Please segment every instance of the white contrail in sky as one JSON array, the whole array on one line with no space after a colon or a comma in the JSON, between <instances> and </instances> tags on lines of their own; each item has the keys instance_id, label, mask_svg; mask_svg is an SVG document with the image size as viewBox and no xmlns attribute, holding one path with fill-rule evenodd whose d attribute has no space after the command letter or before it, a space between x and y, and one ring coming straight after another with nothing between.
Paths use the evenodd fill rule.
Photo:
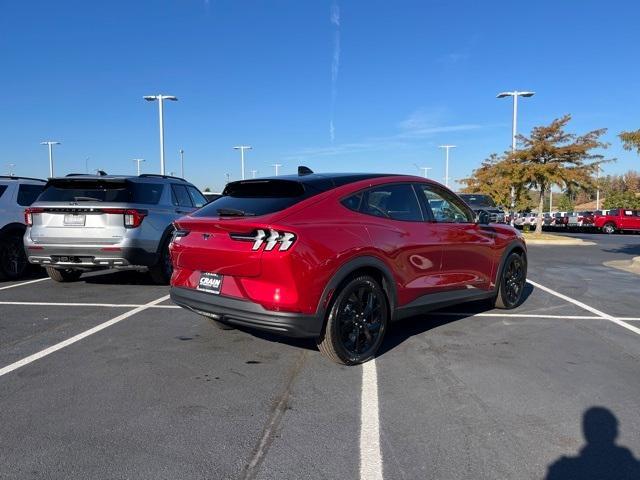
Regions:
<instances>
[{"instance_id":1,"label":"white contrail in sky","mask_svg":"<svg viewBox=\"0 0 640 480\"><path fill-rule=\"evenodd\" d=\"M331 69L331 106L329 130L330 138L331 142L334 143L335 137L334 114L337 92L337 84L340 62L340 10L338 5L335 3L331 6L330 13L330 21L335 29L334 33L333 54Z\"/></svg>"}]
</instances>

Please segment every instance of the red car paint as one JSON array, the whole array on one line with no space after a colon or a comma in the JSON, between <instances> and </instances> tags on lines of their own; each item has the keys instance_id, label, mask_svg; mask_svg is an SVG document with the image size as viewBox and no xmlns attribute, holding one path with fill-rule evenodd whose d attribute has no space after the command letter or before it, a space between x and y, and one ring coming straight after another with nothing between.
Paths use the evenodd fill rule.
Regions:
<instances>
[{"instance_id":1,"label":"red car paint","mask_svg":"<svg viewBox=\"0 0 640 480\"><path fill-rule=\"evenodd\" d=\"M395 307L399 308L425 295L456 290L473 289L489 292L496 287L499 265L507 247L516 241L524 253L524 242L513 228L507 225L468 223L437 223L433 221L403 221L369 215L347 209L340 201L359 191L378 185L403 183L443 186L422 178L410 176L383 176L350 183L313 196L276 213L252 217L183 217L175 223L177 229L189 232L186 236L172 242L170 248L174 271L171 281L173 287L196 289L202 272L210 272L224 275L219 296L247 300L275 312L290 312L313 315L329 302L332 292L323 298L323 293L341 267L358 258L374 258L383 263L392 274L396 292ZM295 242L287 251L252 249L252 243L231 239L230 233L246 234L258 229L295 233Z\"/></svg>"},{"instance_id":2,"label":"red car paint","mask_svg":"<svg viewBox=\"0 0 640 480\"><path fill-rule=\"evenodd\" d=\"M606 215L595 214L593 223L596 228L612 233L616 231L640 231L640 210L617 208L609 210ZM608 227L613 227L613 230L612 230Z\"/></svg>"}]
</instances>

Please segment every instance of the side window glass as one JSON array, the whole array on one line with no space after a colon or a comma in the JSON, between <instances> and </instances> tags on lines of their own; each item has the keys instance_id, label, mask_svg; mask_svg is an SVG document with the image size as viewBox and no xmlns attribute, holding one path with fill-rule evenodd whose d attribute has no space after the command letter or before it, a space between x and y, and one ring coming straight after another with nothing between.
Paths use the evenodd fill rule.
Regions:
<instances>
[{"instance_id":1,"label":"side window glass","mask_svg":"<svg viewBox=\"0 0 640 480\"><path fill-rule=\"evenodd\" d=\"M359 193L351 196L343 200L341 203L347 208L354 211L359 211L360 209L363 193L361 192Z\"/></svg>"},{"instance_id":2,"label":"side window glass","mask_svg":"<svg viewBox=\"0 0 640 480\"><path fill-rule=\"evenodd\" d=\"M188 186L187 188L192 201L194 206L198 208L202 207L203 206L208 203L206 199L196 188L192 186Z\"/></svg>"},{"instance_id":3,"label":"side window glass","mask_svg":"<svg viewBox=\"0 0 640 480\"><path fill-rule=\"evenodd\" d=\"M22 206L30 206L38 197L42 192L45 186L23 184L19 186L17 198L17 203Z\"/></svg>"},{"instance_id":4,"label":"side window glass","mask_svg":"<svg viewBox=\"0 0 640 480\"><path fill-rule=\"evenodd\" d=\"M385 185L373 188L365 192L363 204L361 207L362 212L370 215L404 221L422 221L423 219L419 203L413 188L410 184L398 184L394 185Z\"/></svg>"},{"instance_id":5,"label":"side window glass","mask_svg":"<svg viewBox=\"0 0 640 480\"><path fill-rule=\"evenodd\" d=\"M172 200L174 205L188 207L192 207L193 205L191 201L190 197L185 186L183 185L172 185Z\"/></svg>"},{"instance_id":6,"label":"side window glass","mask_svg":"<svg viewBox=\"0 0 640 480\"><path fill-rule=\"evenodd\" d=\"M433 187L429 185L420 185L419 189L423 192L425 200L431 211L435 221L439 223L473 223L473 214L464 206L463 202L448 192Z\"/></svg>"}]
</instances>

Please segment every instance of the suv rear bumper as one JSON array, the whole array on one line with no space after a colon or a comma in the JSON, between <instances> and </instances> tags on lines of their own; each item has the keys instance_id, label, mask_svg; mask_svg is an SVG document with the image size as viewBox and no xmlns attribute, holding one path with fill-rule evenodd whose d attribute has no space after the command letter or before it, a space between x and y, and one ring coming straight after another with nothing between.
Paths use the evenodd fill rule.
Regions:
<instances>
[{"instance_id":1,"label":"suv rear bumper","mask_svg":"<svg viewBox=\"0 0 640 480\"><path fill-rule=\"evenodd\" d=\"M33 264L48 266L58 266L84 268L110 267L133 267L138 266L149 267L155 265L158 260L158 254L150 252L142 248L134 247L107 247L85 246L74 246L36 245L26 245L27 260Z\"/></svg>"},{"instance_id":2,"label":"suv rear bumper","mask_svg":"<svg viewBox=\"0 0 640 480\"><path fill-rule=\"evenodd\" d=\"M315 315L308 315L296 313L270 311L258 304L250 301L221 296L190 289L172 286L170 292L171 299L175 304L199 314L237 326L248 327L292 337L318 337L322 329L323 319Z\"/></svg>"}]
</instances>

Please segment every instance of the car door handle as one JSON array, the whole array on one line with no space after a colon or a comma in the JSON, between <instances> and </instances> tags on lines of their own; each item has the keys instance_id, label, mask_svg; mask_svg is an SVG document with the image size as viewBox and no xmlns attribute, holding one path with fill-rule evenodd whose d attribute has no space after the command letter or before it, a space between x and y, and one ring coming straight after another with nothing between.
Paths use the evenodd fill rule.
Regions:
<instances>
[{"instance_id":1,"label":"car door handle","mask_svg":"<svg viewBox=\"0 0 640 480\"><path fill-rule=\"evenodd\" d=\"M187 210L178 209L175 209L175 212L181 214L187 214L191 212Z\"/></svg>"}]
</instances>

